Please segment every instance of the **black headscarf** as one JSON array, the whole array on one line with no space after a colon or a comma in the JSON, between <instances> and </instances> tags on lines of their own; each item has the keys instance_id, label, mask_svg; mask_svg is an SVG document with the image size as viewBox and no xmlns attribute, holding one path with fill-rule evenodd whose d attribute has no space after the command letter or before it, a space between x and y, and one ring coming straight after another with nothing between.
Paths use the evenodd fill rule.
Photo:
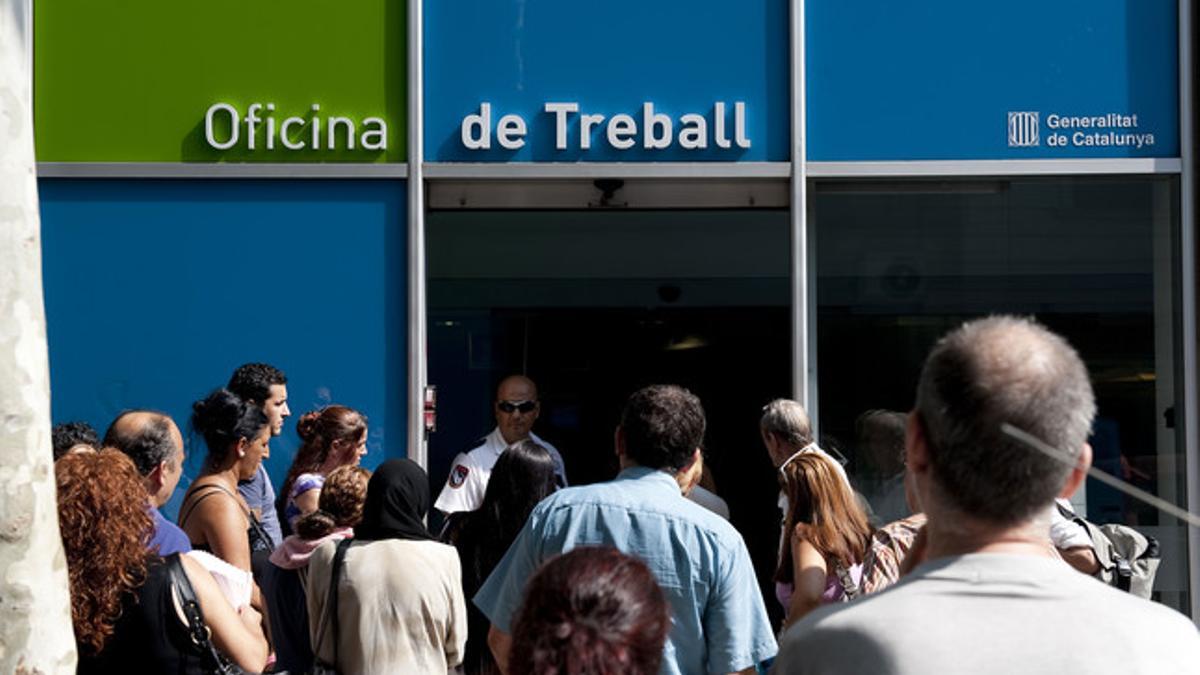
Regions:
<instances>
[{"instance_id":1,"label":"black headscarf","mask_svg":"<svg viewBox=\"0 0 1200 675\"><path fill-rule=\"evenodd\" d=\"M429 508L430 492L426 473L420 466L408 459L393 459L385 462L376 469L369 480L361 524L355 527L355 540L371 540L394 539L420 540L433 539L424 523L424 518Z\"/></svg>"}]
</instances>

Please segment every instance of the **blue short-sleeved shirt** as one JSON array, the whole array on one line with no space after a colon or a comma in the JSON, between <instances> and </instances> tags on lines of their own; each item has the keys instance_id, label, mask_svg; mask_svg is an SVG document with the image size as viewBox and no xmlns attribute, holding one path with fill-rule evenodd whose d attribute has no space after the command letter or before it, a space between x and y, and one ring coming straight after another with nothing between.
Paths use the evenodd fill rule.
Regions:
<instances>
[{"instance_id":1,"label":"blue short-sleeved shirt","mask_svg":"<svg viewBox=\"0 0 1200 675\"><path fill-rule=\"evenodd\" d=\"M630 467L611 482L561 490L539 504L504 557L473 600L496 627L507 632L521 602L525 584L545 559L580 546L608 545L641 558L655 574L672 608L672 627L665 646L661 674L727 673L753 666L776 655L777 646L746 547L739 533L727 521L684 498L672 475L642 467Z\"/></svg>"},{"instance_id":2,"label":"blue short-sleeved shirt","mask_svg":"<svg viewBox=\"0 0 1200 675\"><path fill-rule=\"evenodd\" d=\"M159 555L164 557L173 553L185 553L192 550L189 539L182 529L162 516L157 508L150 507L150 512L153 522L153 532L149 544L150 549L157 551Z\"/></svg>"},{"instance_id":3,"label":"blue short-sleeved shirt","mask_svg":"<svg viewBox=\"0 0 1200 675\"><path fill-rule=\"evenodd\" d=\"M251 509L257 509L260 514L260 523L264 530L270 535L272 548L277 546L282 542L283 537L275 506L276 496L273 486L264 466L260 465L252 479L238 482L238 491Z\"/></svg>"}]
</instances>

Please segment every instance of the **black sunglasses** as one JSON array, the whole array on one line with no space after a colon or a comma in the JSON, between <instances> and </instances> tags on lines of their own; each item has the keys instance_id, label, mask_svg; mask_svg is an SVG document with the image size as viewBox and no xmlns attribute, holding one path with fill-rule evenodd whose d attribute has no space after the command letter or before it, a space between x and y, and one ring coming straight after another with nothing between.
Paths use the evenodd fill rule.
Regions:
<instances>
[{"instance_id":1,"label":"black sunglasses","mask_svg":"<svg viewBox=\"0 0 1200 675\"><path fill-rule=\"evenodd\" d=\"M537 406L537 401L498 401L497 406L500 411L510 414L517 411L524 413L532 412Z\"/></svg>"}]
</instances>

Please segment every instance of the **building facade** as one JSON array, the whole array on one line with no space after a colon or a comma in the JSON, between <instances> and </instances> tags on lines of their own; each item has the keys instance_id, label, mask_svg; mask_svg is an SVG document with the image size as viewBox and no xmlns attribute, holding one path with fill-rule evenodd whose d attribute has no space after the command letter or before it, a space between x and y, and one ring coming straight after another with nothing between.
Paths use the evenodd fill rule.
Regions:
<instances>
[{"instance_id":1,"label":"building facade","mask_svg":"<svg viewBox=\"0 0 1200 675\"><path fill-rule=\"evenodd\" d=\"M895 457L872 440L869 411L909 409L922 358L937 337L964 319L995 312L1034 315L1075 343L1091 370L1101 410L1093 439L1097 467L1198 512L1194 4L1171 0L1013 1L1000 6L930 0L912 4L815 0L566 3L365 1L349 6L302 0L262 3L41 0L34 9L35 100L54 417L104 424L123 407L154 407L186 421L190 403L220 385L241 362L267 360L286 370L295 413L336 401L370 416L369 467L387 456L412 456L440 483L455 452L490 429L492 388L505 373L527 372L542 386L543 408L537 431L562 449L573 482L603 479L612 473L611 431L624 395L647 381L678 381L699 393L711 416L707 461L763 571L774 563L774 477L756 436L759 408L775 396L795 397L810 407L823 444L841 453L880 515L894 508ZM1091 481L1075 503L1094 520L1128 522L1160 539L1164 560L1157 587L1161 600L1196 617L1200 541L1179 522ZM267 463L278 482L298 445L290 424ZM192 442L190 466L198 466L204 446Z\"/></svg>"}]
</instances>

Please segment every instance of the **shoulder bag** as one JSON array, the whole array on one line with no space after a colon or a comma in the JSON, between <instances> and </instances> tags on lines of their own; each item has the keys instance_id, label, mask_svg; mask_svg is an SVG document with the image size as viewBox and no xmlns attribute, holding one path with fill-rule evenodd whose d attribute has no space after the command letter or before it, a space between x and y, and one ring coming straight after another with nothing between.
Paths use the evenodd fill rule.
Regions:
<instances>
[{"instance_id":1,"label":"shoulder bag","mask_svg":"<svg viewBox=\"0 0 1200 675\"><path fill-rule=\"evenodd\" d=\"M201 653L202 664L205 672L215 675L248 675L246 671L218 651L211 642L211 630L206 624L193 588L187 576L180 559L180 554L176 553L166 558L169 576L173 590L177 596L188 625L188 635L194 645L198 647Z\"/></svg>"},{"instance_id":2,"label":"shoulder bag","mask_svg":"<svg viewBox=\"0 0 1200 675\"><path fill-rule=\"evenodd\" d=\"M331 568L329 586L320 629L317 639L313 644L314 652L318 651L324 640L325 631L332 623L333 651L332 662L326 662L318 656L315 660L311 675L339 675L336 665L338 642L339 638L337 612L338 596L338 581L347 551L351 543L351 538L344 538L338 544Z\"/></svg>"}]
</instances>

